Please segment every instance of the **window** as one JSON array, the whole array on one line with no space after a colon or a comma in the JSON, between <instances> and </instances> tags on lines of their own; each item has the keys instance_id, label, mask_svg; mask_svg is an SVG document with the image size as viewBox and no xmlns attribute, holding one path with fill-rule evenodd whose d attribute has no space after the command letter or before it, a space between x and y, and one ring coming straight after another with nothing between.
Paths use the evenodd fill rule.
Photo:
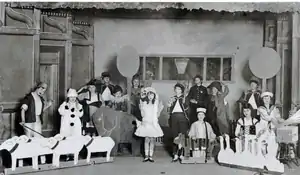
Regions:
<instances>
[{"instance_id":1,"label":"window","mask_svg":"<svg viewBox=\"0 0 300 175\"><path fill-rule=\"evenodd\" d=\"M196 75L201 75L204 81L213 81L217 80L222 81L233 81L232 73L233 67L233 56L213 56L215 55L209 56L159 56L144 56L140 57L140 65L139 74L143 76L143 80L188 80L192 79Z\"/></svg>"}]
</instances>

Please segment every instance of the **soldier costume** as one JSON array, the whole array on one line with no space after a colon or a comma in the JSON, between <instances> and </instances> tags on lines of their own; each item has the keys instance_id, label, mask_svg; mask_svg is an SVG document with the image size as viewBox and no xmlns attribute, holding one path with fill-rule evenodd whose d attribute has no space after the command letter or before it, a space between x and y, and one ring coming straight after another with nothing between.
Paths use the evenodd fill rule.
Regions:
<instances>
[{"instance_id":1,"label":"soldier costume","mask_svg":"<svg viewBox=\"0 0 300 175\"><path fill-rule=\"evenodd\" d=\"M190 88L189 93L186 100L189 105L189 114L188 116L191 124L196 121L197 121L197 111L196 113L197 108L202 107L206 108L207 107L207 103L206 102L208 98L208 95L207 88L202 85L202 77L198 75L197 74L194 78L194 81L196 81L196 79L200 79L199 83L195 85ZM196 102L197 103L192 103L191 100L195 100Z\"/></svg>"}]
</instances>

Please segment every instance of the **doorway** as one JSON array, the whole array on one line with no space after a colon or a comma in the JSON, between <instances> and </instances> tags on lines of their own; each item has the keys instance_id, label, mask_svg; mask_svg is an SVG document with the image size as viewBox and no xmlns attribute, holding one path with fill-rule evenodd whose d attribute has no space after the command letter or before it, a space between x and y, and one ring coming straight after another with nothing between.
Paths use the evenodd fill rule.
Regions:
<instances>
[{"instance_id":1,"label":"doorway","mask_svg":"<svg viewBox=\"0 0 300 175\"><path fill-rule=\"evenodd\" d=\"M44 111L43 117L44 121L43 126L43 134L46 136L50 136L55 135L58 129L57 124L60 120L57 110L59 106L60 102L60 95L59 95L61 90L60 79L60 71L64 70L60 70L61 54L60 52L43 52L41 53L40 54L40 61L39 65L40 73L40 81L47 83L48 87L48 88L45 95L45 99L46 101L51 100L53 101L51 107Z\"/></svg>"}]
</instances>

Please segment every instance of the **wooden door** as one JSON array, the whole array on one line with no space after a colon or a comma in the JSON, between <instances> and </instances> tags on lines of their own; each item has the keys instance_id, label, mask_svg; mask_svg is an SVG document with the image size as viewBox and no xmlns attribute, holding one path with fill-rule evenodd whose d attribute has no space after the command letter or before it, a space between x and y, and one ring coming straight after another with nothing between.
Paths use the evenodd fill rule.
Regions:
<instances>
[{"instance_id":1,"label":"wooden door","mask_svg":"<svg viewBox=\"0 0 300 175\"><path fill-rule=\"evenodd\" d=\"M45 100L53 100L52 106L46 110L44 112L43 117L44 121L43 126L43 134L52 136L57 128L55 127L54 126L58 119L57 110L59 106L59 67L60 53L58 52L56 53L41 53L40 56L40 81L47 83L48 87L48 88L45 94Z\"/></svg>"}]
</instances>

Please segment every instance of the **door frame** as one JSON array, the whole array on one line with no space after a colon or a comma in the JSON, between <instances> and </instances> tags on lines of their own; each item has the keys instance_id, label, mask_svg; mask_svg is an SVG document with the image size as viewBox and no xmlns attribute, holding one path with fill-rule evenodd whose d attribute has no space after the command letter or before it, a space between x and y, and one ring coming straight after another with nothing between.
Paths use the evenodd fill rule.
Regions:
<instances>
[{"instance_id":1,"label":"door frame","mask_svg":"<svg viewBox=\"0 0 300 175\"><path fill-rule=\"evenodd\" d=\"M40 66L43 65L56 65L57 67L56 77L57 81L55 87L56 85L57 93L52 95L56 96L57 104L59 106L59 95L60 91L59 86L60 75L59 77L60 67L59 65L60 61L60 52L44 52L40 53L39 72L40 70ZM57 128L56 127L55 125L57 121L54 118L54 117L56 114L55 110L53 110L52 122L52 129L48 128L47 128L41 131L44 132L50 132L51 134L52 136L52 132L55 132Z\"/></svg>"}]
</instances>

